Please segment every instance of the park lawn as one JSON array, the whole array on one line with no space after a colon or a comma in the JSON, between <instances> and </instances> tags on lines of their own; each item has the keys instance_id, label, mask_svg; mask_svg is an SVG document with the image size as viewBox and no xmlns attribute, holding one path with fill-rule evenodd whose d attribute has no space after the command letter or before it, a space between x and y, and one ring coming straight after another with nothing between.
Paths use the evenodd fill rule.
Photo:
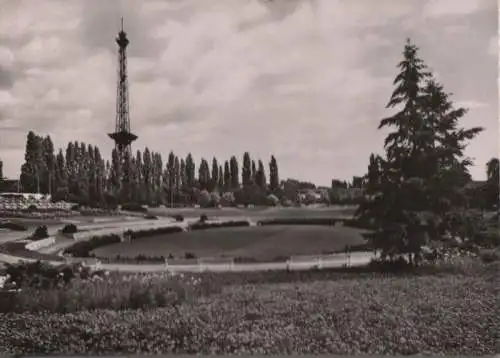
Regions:
<instances>
[{"instance_id":1,"label":"park lawn","mask_svg":"<svg viewBox=\"0 0 500 358\"><path fill-rule=\"evenodd\" d=\"M102 257L115 258L116 256L132 258L138 255L143 255L153 257L166 256L182 257L188 252L200 257L244 257L263 261L272 260L278 257L286 257L296 255L309 255L322 254L341 251L347 245L358 245L365 242L361 235L363 231L359 229L339 226L300 226L296 225L282 226L271 226L245 227L222 228L185 232L154 236L106 246L97 249L92 252L97 256Z\"/></svg>"}]
</instances>

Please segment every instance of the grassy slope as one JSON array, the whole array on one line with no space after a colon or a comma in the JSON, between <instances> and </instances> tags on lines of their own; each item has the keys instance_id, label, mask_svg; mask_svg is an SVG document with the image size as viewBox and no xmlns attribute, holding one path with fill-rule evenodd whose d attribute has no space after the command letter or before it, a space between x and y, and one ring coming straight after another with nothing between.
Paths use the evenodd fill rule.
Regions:
<instances>
[{"instance_id":1,"label":"grassy slope","mask_svg":"<svg viewBox=\"0 0 500 358\"><path fill-rule=\"evenodd\" d=\"M123 257L134 257L140 254L151 256L167 256L171 254L177 257L182 256L187 252L193 253L198 257L220 256L239 257L250 257L262 260L273 259L279 256L304 255L318 254L340 250L347 244L353 245L363 243L364 241L358 229L343 227L313 226L264 226L260 227L250 227L222 228L171 234L139 239L128 243L121 243L107 246L93 250L96 255L102 257L115 257L119 255Z\"/></svg>"}]
</instances>

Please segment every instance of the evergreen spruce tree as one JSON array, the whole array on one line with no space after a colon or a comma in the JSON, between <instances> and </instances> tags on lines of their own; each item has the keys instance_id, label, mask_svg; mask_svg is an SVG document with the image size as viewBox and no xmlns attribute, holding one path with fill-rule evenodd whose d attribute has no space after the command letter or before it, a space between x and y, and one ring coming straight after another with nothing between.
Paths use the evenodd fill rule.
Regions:
<instances>
[{"instance_id":1,"label":"evergreen spruce tree","mask_svg":"<svg viewBox=\"0 0 500 358\"><path fill-rule=\"evenodd\" d=\"M369 236L374 248L381 251L382 257L393 257L398 254L406 254L410 263L415 263L420 256L421 247L430 240L438 239L444 228L451 229L447 220L448 214L458 206L464 206L464 201L461 192L467 176L467 166L471 163L467 158L463 158L463 150L467 142L480 132L482 128L473 128L468 130L458 129L458 121L466 112L463 108L454 109L449 97L432 77L425 64L418 56L418 48L408 40L403 51L403 59L398 65L400 72L394 82L396 87L386 108L397 108L397 112L392 116L381 120L379 128L389 127L394 129L385 139L385 158L372 156L370 160L367 188L368 200L360 206L357 215L361 219L372 223L375 233Z\"/></svg>"}]
</instances>

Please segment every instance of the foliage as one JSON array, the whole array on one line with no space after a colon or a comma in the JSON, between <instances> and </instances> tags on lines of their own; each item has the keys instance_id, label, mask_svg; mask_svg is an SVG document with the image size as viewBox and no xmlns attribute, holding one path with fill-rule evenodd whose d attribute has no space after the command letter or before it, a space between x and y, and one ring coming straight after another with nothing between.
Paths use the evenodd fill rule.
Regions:
<instances>
[{"instance_id":1,"label":"foliage","mask_svg":"<svg viewBox=\"0 0 500 358\"><path fill-rule=\"evenodd\" d=\"M121 210L125 211L138 212L143 213L147 213L148 209L139 204L135 203L126 203L121 205Z\"/></svg>"},{"instance_id":2,"label":"foliage","mask_svg":"<svg viewBox=\"0 0 500 358\"><path fill-rule=\"evenodd\" d=\"M20 223L10 221L6 221L4 222L0 222L0 229L7 229L15 231L27 231L28 229L27 227Z\"/></svg>"},{"instance_id":3,"label":"foliage","mask_svg":"<svg viewBox=\"0 0 500 358\"><path fill-rule=\"evenodd\" d=\"M492 158L487 164L486 173L487 171L487 181L484 189L485 199L485 205L487 209L500 209L499 204L500 196L499 198L500 176L500 162L499 158Z\"/></svg>"},{"instance_id":4,"label":"foliage","mask_svg":"<svg viewBox=\"0 0 500 358\"><path fill-rule=\"evenodd\" d=\"M211 206L218 207L221 201L221 198L218 192L214 192L210 193L210 202Z\"/></svg>"},{"instance_id":5,"label":"foliage","mask_svg":"<svg viewBox=\"0 0 500 358\"><path fill-rule=\"evenodd\" d=\"M496 309L495 283L482 274L428 275L407 275L400 277L392 275L368 274L363 277L317 271L301 273L272 272L266 273L177 275L110 275L101 279L87 280L74 279L62 289L41 291L29 290L17 293L18 310L26 312L0 316L0 351L12 354L64 354L171 353L238 354L375 354L386 355L435 354L442 355L477 354L484 355L493 354L496 349L495 327L500 324ZM25 311L39 311L43 308L61 313L38 312L34 314Z\"/></svg>"},{"instance_id":6,"label":"foliage","mask_svg":"<svg viewBox=\"0 0 500 358\"><path fill-rule=\"evenodd\" d=\"M91 257L91 253L93 250L103 246L119 243L121 240L120 236L115 234L108 234L110 235L96 236L93 237L88 240L82 241L77 242L70 247L65 249L65 253L73 256L74 257Z\"/></svg>"},{"instance_id":7,"label":"foliage","mask_svg":"<svg viewBox=\"0 0 500 358\"><path fill-rule=\"evenodd\" d=\"M235 202L235 198L233 193L231 192L224 192L221 199L221 204L225 206L232 206Z\"/></svg>"},{"instance_id":8,"label":"foliage","mask_svg":"<svg viewBox=\"0 0 500 358\"><path fill-rule=\"evenodd\" d=\"M142 238L165 234L183 232L182 228L174 226L167 226L169 227L154 228L143 230L127 230L124 235L128 235L132 240Z\"/></svg>"},{"instance_id":9,"label":"foliage","mask_svg":"<svg viewBox=\"0 0 500 358\"><path fill-rule=\"evenodd\" d=\"M41 225L36 228L34 232L31 236L30 238L34 240L39 240L44 239L49 237L48 229L46 225Z\"/></svg>"},{"instance_id":10,"label":"foliage","mask_svg":"<svg viewBox=\"0 0 500 358\"><path fill-rule=\"evenodd\" d=\"M270 225L317 225L336 226L337 222L341 222L343 220L332 218L280 218L276 219L271 219L258 221L257 223L259 226Z\"/></svg>"},{"instance_id":11,"label":"foliage","mask_svg":"<svg viewBox=\"0 0 500 358\"><path fill-rule=\"evenodd\" d=\"M192 224L190 226L190 230L202 230L215 228L234 227L239 227L250 226L250 223L246 220L242 220L240 221L236 221L216 222L212 222L208 223L204 221L200 221Z\"/></svg>"},{"instance_id":12,"label":"foliage","mask_svg":"<svg viewBox=\"0 0 500 358\"><path fill-rule=\"evenodd\" d=\"M150 214L148 214L144 216L144 219L151 220L158 220L158 217L154 215Z\"/></svg>"},{"instance_id":13,"label":"foliage","mask_svg":"<svg viewBox=\"0 0 500 358\"><path fill-rule=\"evenodd\" d=\"M67 224L63 227L62 232L64 234L73 234L77 232L78 230L76 225L71 223L69 224Z\"/></svg>"},{"instance_id":14,"label":"foliage","mask_svg":"<svg viewBox=\"0 0 500 358\"><path fill-rule=\"evenodd\" d=\"M83 279L90 277L91 275L89 270L79 265L65 265L55 266L38 261L33 263L8 264L5 272L8 278L5 284L7 288L34 288L40 290L57 289L69 283L73 278L77 276Z\"/></svg>"},{"instance_id":15,"label":"foliage","mask_svg":"<svg viewBox=\"0 0 500 358\"><path fill-rule=\"evenodd\" d=\"M404 49L404 58L399 64L400 72L394 82L396 87L388 103L387 108L397 108L397 113L380 121L379 128L391 127L396 129L385 138L385 157L371 155L367 178L366 189L367 198L360 207L357 216L376 227L376 232L369 236L370 241L375 249L380 249L383 257L393 257L399 254L405 254L410 262L415 263L420 259L422 247L430 241L438 240L446 231L457 231L458 222L450 220L450 213L465 207L467 202L462 188L471 179L466 169L472 162L462 154L468 141L476 136L482 129L478 128L464 129L459 127L459 120L468 112L462 108L455 108L448 95L440 84L432 77L423 61L418 57L418 48L408 41Z\"/></svg>"},{"instance_id":16,"label":"foliage","mask_svg":"<svg viewBox=\"0 0 500 358\"><path fill-rule=\"evenodd\" d=\"M280 202L278 197L277 196L273 194L269 194L267 197L267 201L271 206L275 206L279 205Z\"/></svg>"},{"instance_id":17,"label":"foliage","mask_svg":"<svg viewBox=\"0 0 500 358\"><path fill-rule=\"evenodd\" d=\"M238 161L234 155L221 166L216 158L212 159L211 167L203 157L197 169L191 153L182 159L171 150L165 163L162 156L146 147L143 151L137 150L136 154L128 156L121 161L116 150L112 151L110 160L106 160L96 146L75 141L67 144L65 150L61 149L56 154L50 136L42 137L31 131L27 135L24 163L21 169L21 190L29 192L51 193L55 201L63 200L96 207L115 208L117 204L130 202L156 206L162 204L187 205L196 203L195 190L224 192L237 190L240 186L239 180L240 172ZM266 192L267 183L262 161L259 161L249 180ZM277 169L276 159L272 157L272 161Z\"/></svg>"},{"instance_id":18,"label":"foliage","mask_svg":"<svg viewBox=\"0 0 500 358\"><path fill-rule=\"evenodd\" d=\"M211 203L211 198L210 194L207 190L203 190L200 194L198 204L202 207L209 207Z\"/></svg>"},{"instance_id":19,"label":"foliage","mask_svg":"<svg viewBox=\"0 0 500 358\"><path fill-rule=\"evenodd\" d=\"M184 221L184 217L182 215L178 214L177 214L172 217L176 220L175 221L179 222L183 222Z\"/></svg>"}]
</instances>

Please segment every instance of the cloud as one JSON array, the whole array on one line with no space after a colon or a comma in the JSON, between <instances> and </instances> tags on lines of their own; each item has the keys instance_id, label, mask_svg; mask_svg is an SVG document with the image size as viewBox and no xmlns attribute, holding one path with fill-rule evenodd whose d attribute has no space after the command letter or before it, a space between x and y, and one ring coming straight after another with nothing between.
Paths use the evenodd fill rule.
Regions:
<instances>
[{"instance_id":1,"label":"cloud","mask_svg":"<svg viewBox=\"0 0 500 358\"><path fill-rule=\"evenodd\" d=\"M471 14L477 12L482 6L485 0L469 0L465 1L445 0L428 0L424 8L424 17L437 18L444 16L463 16Z\"/></svg>"},{"instance_id":2,"label":"cloud","mask_svg":"<svg viewBox=\"0 0 500 358\"><path fill-rule=\"evenodd\" d=\"M223 0L213 1L185 0L152 0L145 2L81 0L68 2L60 0L39 1L35 8L28 0L4 3L0 23L0 137L8 131L8 140L0 140L0 153L7 176L17 176L22 159L26 132L30 129L50 134L59 147L74 139L99 145L103 153L109 153L113 145L105 134L114 129L117 60L115 39L122 15L130 41L128 57L132 130L140 136L134 148L148 146L166 156L171 149L183 157L190 151L196 159L216 156L222 160L247 151L267 162L271 154L277 155L282 177L294 177L327 185L333 176L346 179L365 172L369 153L381 151L384 132L376 130L379 120L389 113L384 107L392 90L392 83L406 37L412 37L422 50L422 57L439 73L447 91L454 92L461 103L471 108L470 125L496 126L497 95L493 73L498 66L491 55L491 39L496 36L496 22L483 2L473 0L453 3L450 8L445 0L433 1L424 7L420 0L393 1L341 0ZM488 131L471 149L480 166L495 153L496 142ZM479 168L473 174L481 176L484 169Z\"/></svg>"}]
</instances>

